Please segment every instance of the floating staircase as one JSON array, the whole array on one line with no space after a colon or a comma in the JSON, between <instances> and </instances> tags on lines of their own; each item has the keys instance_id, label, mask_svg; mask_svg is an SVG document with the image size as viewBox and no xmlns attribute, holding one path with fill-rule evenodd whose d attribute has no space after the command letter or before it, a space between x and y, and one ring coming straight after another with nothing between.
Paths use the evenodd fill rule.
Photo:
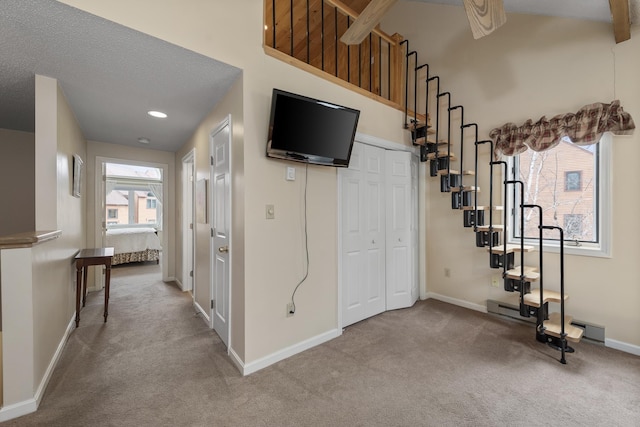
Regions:
<instances>
[{"instance_id":1,"label":"floating staircase","mask_svg":"<svg viewBox=\"0 0 640 427\"><path fill-rule=\"evenodd\" d=\"M505 292L519 293L519 310L522 317L536 317L536 339L560 351L560 362L566 364L565 354L574 351L567 343L581 341L583 329L571 324L571 317L564 314L567 297L564 291L564 237L562 228L539 224L539 258L536 265L525 265L525 253L534 252L535 247L524 244L524 238L517 244L506 244L506 229L509 199L505 197L503 206L493 206L494 166L503 166L503 195L509 195L509 187L525 185L520 181L510 179L506 161L491 161L484 167L480 168L478 162L478 151L481 146L488 143L493 155L493 140L478 140L478 124L465 122L463 106L451 106L451 92L441 92L440 87L441 80L439 76L430 76L428 64L418 65L417 52L409 52L406 56L407 74L410 67L410 57L414 58L415 84L417 85L417 70L426 69L426 87L424 120L413 119L410 128L413 144L419 146L421 162L429 162L429 176L440 177L440 190L451 194L451 208L463 212L463 226L475 230L477 247L486 249L489 254L489 268L501 269ZM560 255L559 292L546 289L543 282L543 230L557 230L560 235ZM474 148L475 146L474 167L465 169L464 154L465 130L475 128ZM451 117L453 111L460 114L460 144L455 148L459 155L452 153ZM478 198L481 191L478 185L479 173L488 173L490 186L488 194L489 205L478 205ZM523 219L525 209L539 209L542 213L542 207L535 205L525 205L521 203L517 207ZM560 313L549 313L549 303L560 304ZM418 94L414 91L414 110L417 111ZM520 235L524 237L524 224L522 219L520 226ZM432 100L435 105L434 112L428 110ZM405 99L405 118L408 110L408 99ZM463 182L473 176L473 184ZM436 118L433 126L430 121L431 116ZM435 85L436 90L430 92L430 87ZM501 215L502 223L496 222Z\"/></svg>"}]
</instances>

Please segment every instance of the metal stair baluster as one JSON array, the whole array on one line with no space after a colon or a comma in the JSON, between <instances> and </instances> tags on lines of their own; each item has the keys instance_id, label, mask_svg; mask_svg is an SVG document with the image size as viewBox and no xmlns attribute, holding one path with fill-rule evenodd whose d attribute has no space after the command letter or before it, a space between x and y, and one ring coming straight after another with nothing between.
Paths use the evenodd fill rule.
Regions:
<instances>
[{"instance_id":1,"label":"metal stair baluster","mask_svg":"<svg viewBox=\"0 0 640 427\"><path fill-rule=\"evenodd\" d=\"M536 339L541 342L547 342L544 330L543 323L545 319L544 298L543 291L544 293L543 247L543 211L541 205L527 204L522 206L525 208L538 209L539 217L539 223L538 227L539 233L539 272L540 276L539 281L539 306L537 314L536 327ZM520 238L524 239L524 233Z\"/></svg>"}]
</instances>

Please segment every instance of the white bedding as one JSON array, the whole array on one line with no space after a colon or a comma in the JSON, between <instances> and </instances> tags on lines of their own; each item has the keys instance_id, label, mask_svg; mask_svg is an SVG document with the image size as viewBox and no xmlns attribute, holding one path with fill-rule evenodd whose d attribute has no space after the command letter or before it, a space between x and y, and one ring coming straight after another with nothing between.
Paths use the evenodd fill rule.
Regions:
<instances>
[{"instance_id":1,"label":"white bedding","mask_svg":"<svg viewBox=\"0 0 640 427\"><path fill-rule=\"evenodd\" d=\"M160 250L161 246L159 238L154 229L150 228L129 228L125 229L111 229L107 230L106 239L106 247L114 247L114 253L116 254L137 252L152 249Z\"/></svg>"}]
</instances>

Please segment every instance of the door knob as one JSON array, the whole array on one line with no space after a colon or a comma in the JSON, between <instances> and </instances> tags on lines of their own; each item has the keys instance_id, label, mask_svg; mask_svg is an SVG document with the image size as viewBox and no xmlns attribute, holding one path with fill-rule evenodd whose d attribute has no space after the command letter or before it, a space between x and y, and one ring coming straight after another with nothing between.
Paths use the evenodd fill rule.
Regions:
<instances>
[{"instance_id":1,"label":"door knob","mask_svg":"<svg viewBox=\"0 0 640 427\"><path fill-rule=\"evenodd\" d=\"M228 253L229 248L227 247L229 246L222 246L218 248L218 252L223 253Z\"/></svg>"}]
</instances>

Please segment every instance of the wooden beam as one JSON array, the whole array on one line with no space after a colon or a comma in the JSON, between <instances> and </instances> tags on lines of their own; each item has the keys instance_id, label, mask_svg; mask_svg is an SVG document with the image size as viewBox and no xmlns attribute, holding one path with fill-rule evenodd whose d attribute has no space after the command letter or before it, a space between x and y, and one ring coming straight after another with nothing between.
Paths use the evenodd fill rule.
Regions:
<instances>
[{"instance_id":1,"label":"wooden beam","mask_svg":"<svg viewBox=\"0 0 640 427\"><path fill-rule=\"evenodd\" d=\"M504 9L502 0L464 0L464 5L474 39L478 39L491 33L505 23L507 18Z\"/></svg>"},{"instance_id":2,"label":"wooden beam","mask_svg":"<svg viewBox=\"0 0 640 427\"><path fill-rule=\"evenodd\" d=\"M397 0L372 0L349 28L343 35L340 40L344 43L350 45L360 44L364 39L374 28L380 21L386 13Z\"/></svg>"},{"instance_id":3,"label":"wooden beam","mask_svg":"<svg viewBox=\"0 0 640 427\"><path fill-rule=\"evenodd\" d=\"M614 35L616 43L620 43L624 41L629 40L631 36L630 31L630 23L629 0L609 0L610 8L612 14Z\"/></svg>"},{"instance_id":4,"label":"wooden beam","mask_svg":"<svg viewBox=\"0 0 640 427\"><path fill-rule=\"evenodd\" d=\"M328 4L337 8L341 12L355 20L360 16L360 14L339 0L323 0ZM375 28L371 31L375 34L379 36L384 40L393 46L394 42L393 38L389 35L383 31L378 28Z\"/></svg>"}]
</instances>

